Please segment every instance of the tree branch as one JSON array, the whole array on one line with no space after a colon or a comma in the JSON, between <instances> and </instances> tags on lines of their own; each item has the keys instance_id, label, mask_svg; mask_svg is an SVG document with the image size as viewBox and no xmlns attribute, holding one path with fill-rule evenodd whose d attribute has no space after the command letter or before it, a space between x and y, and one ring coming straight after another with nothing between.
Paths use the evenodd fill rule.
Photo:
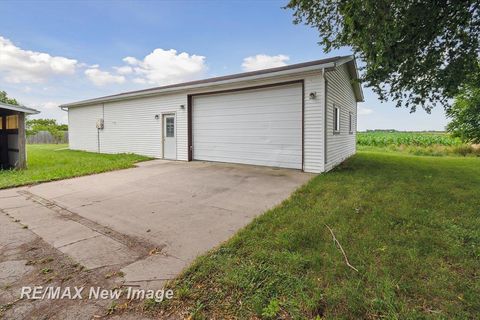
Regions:
<instances>
[{"instance_id":1,"label":"tree branch","mask_svg":"<svg viewBox=\"0 0 480 320\"><path fill-rule=\"evenodd\" d=\"M334 242L339 248L344 257L346 263L348 267L349 267L357 272L360 272L354 266L350 264L347 256L342 246L335 236L335 235L332 229L327 225L326 225L332 236Z\"/></svg>"}]
</instances>

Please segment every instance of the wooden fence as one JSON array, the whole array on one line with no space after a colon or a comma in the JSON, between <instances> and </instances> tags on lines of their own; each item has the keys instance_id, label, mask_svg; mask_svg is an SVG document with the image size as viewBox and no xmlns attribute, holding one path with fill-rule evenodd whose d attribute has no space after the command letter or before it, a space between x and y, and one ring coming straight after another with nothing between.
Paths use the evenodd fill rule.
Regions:
<instances>
[{"instance_id":1,"label":"wooden fence","mask_svg":"<svg viewBox=\"0 0 480 320\"><path fill-rule=\"evenodd\" d=\"M64 144L68 143L68 131L64 131L62 136L58 137L53 136L50 132L46 131L40 131L33 135L27 136L27 144Z\"/></svg>"}]
</instances>

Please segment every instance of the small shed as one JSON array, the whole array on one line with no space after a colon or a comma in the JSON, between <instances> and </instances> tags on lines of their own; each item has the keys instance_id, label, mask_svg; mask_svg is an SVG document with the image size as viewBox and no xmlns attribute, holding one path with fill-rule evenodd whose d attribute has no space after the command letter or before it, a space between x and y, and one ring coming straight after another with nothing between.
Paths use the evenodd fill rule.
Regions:
<instances>
[{"instance_id":1,"label":"small shed","mask_svg":"<svg viewBox=\"0 0 480 320\"><path fill-rule=\"evenodd\" d=\"M26 115L40 113L36 110L22 106L0 103L0 169L19 168L26 168L26 134L25 123Z\"/></svg>"}]
</instances>

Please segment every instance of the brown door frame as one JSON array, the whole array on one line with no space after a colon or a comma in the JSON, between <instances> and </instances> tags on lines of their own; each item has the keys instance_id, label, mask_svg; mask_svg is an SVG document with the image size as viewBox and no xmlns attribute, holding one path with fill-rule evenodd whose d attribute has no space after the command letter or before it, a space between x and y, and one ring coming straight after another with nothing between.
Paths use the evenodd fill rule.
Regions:
<instances>
[{"instance_id":1,"label":"brown door frame","mask_svg":"<svg viewBox=\"0 0 480 320\"><path fill-rule=\"evenodd\" d=\"M226 93L253 90L293 84L301 84L302 92L302 101L301 105L302 111L302 115L301 119L302 123L301 143L302 147L302 172L304 169L304 128L305 120L304 122L305 104L305 83L304 79L299 79L301 80L296 80L276 83L261 85L246 87L231 89L212 91L198 93L192 94L187 94L187 120L188 142L188 161L193 161L193 120L193 98L196 96L210 95Z\"/></svg>"}]
</instances>

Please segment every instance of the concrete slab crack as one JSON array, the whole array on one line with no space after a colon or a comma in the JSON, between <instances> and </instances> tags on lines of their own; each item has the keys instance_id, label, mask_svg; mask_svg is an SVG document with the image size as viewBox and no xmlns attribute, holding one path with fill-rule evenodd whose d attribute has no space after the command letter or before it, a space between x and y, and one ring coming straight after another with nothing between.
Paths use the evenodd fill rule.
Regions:
<instances>
[{"instance_id":1,"label":"concrete slab crack","mask_svg":"<svg viewBox=\"0 0 480 320\"><path fill-rule=\"evenodd\" d=\"M27 199L39 204L51 210L66 219L79 223L88 228L111 239L124 245L128 248L134 251L143 257L148 256L149 251L153 248L163 249L167 245L159 246L157 244L153 244L145 240L118 232L108 227L95 222L84 217L62 206L51 200L43 198L28 191L24 190L21 190L17 192L27 198Z\"/></svg>"},{"instance_id":2,"label":"concrete slab crack","mask_svg":"<svg viewBox=\"0 0 480 320\"><path fill-rule=\"evenodd\" d=\"M79 243L80 242L96 238L103 236L100 234L98 234L98 235L90 237L89 237L75 241L74 241L70 243L59 246L56 248L58 249L62 248Z\"/></svg>"}]
</instances>

